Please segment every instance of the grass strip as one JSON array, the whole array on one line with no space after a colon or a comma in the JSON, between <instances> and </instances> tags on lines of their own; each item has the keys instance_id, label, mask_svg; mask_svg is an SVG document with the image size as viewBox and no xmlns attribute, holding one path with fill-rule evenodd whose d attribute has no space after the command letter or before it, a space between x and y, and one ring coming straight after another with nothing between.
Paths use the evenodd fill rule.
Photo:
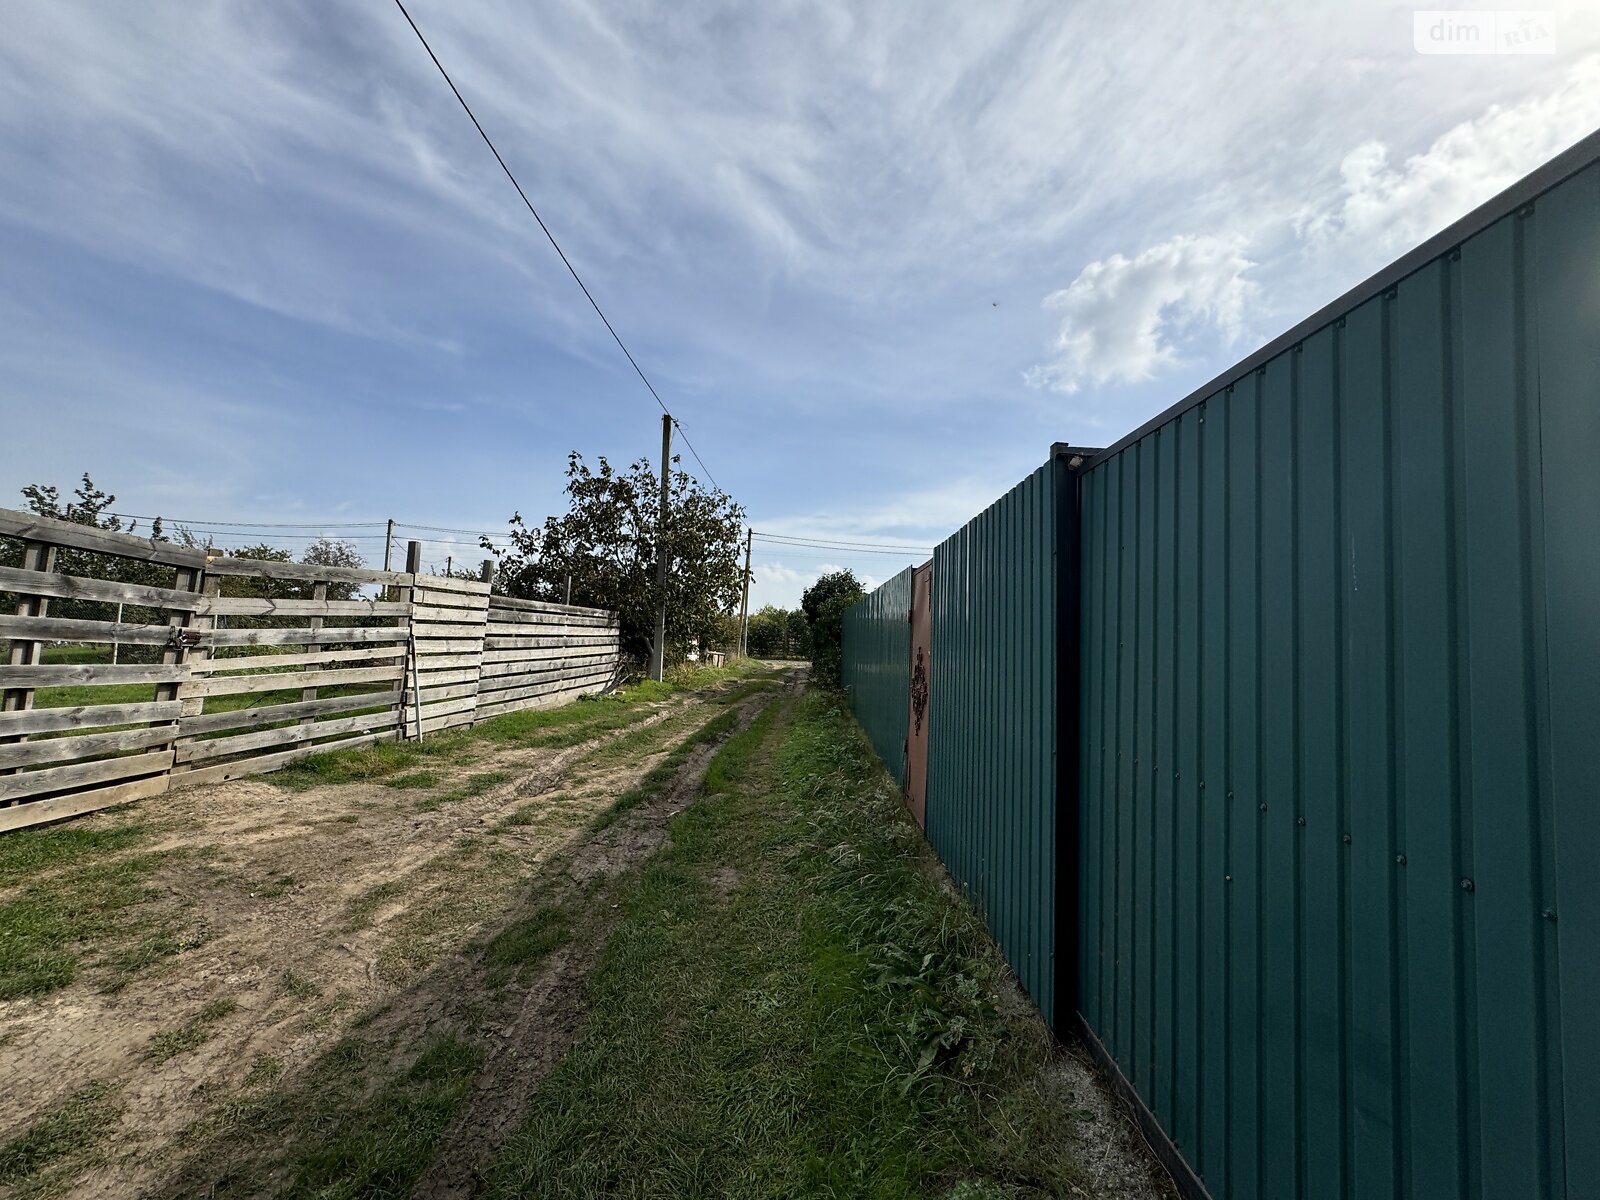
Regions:
<instances>
[{"instance_id":1,"label":"grass strip","mask_svg":"<svg viewBox=\"0 0 1600 1200\"><path fill-rule=\"evenodd\" d=\"M44 1184L47 1172L53 1175L64 1174L75 1162L86 1166L96 1147L117 1121L123 1108L110 1085L98 1080L77 1091L61 1105L37 1121L24 1133L0 1146L0 1186L16 1187L19 1195L25 1193L27 1184Z\"/></svg>"},{"instance_id":2,"label":"grass strip","mask_svg":"<svg viewBox=\"0 0 1600 1200\"><path fill-rule=\"evenodd\" d=\"M741 678L757 668L744 664L727 667L675 671L665 682L644 681L603 696L583 697L560 707L528 710L496 716L472 727L430 734L421 741L386 742L362 748L332 751L309 755L264 776L265 780L290 791L302 791L316 786L385 780L409 771L427 775L430 762L471 754L476 744L485 742L531 747L556 747L577 744L605 732L632 724L644 706L682 692L703 690L729 678Z\"/></svg>"},{"instance_id":3,"label":"grass strip","mask_svg":"<svg viewBox=\"0 0 1600 1200\"><path fill-rule=\"evenodd\" d=\"M840 1196L1044 1196L1069 1194L1082 1183L1067 1148L1070 1118L1047 1084L1050 1038L1036 1014L1001 1004L1003 962L973 911L944 888L925 844L847 713L830 697L812 694L797 702L784 725L775 706L722 748L706 774L703 799L673 819L671 843L650 861L609 940L592 982L590 1014L581 1039L543 1083L525 1120L491 1169L486 1194L492 1197Z\"/></svg>"},{"instance_id":4,"label":"grass strip","mask_svg":"<svg viewBox=\"0 0 1600 1200\"><path fill-rule=\"evenodd\" d=\"M237 1009L237 1002L231 998L222 998L210 1002L195 1016L178 1028L152 1037L141 1056L146 1062L161 1063L198 1048L213 1036L216 1025Z\"/></svg>"}]
</instances>

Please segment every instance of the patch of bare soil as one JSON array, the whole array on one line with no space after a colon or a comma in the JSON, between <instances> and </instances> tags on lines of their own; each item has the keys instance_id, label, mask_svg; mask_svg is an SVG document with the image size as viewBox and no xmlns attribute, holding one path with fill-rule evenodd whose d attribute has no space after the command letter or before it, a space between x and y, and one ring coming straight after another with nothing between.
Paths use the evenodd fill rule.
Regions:
<instances>
[{"instance_id":1,"label":"patch of bare soil","mask_svg":"<svg viewBox=\"0 0 1600 1200\"><path fill-rule=\"evenodd\" d=\"M379 783L322 786L295 793L253 779L181 791L83 822L107 828L134 822L166 831L133 851L174 850L151 878L163 904L184 908L207 934L202 943L110 995L81 982L42 998L0 1002L1 1144L93 1081L110 1081L122 1106L120 1121L102 1148L103 1164L54 1193L81 1198L140 1195L169 1154L172 1139L258 1074L288 1077L332 1046L362 1013L423 1030L474 988L477 957L459 951L504 921L516 895L555 861L565 862L569 890L590 876L626 870L665 838L665 822L697 785L711 752L702 749L685 765L682 785L584 842L589 825L660 760L682 736L625 756L604 754L606 745L667 721L693 728L716 712L714 692L664 700L626 729L565 749L506 748L480 741L426 790L398 790ZM477 1145L490 1145L517 1102L569 1042L578 1017L573 998L599 946L574 938L515 997L515 1009L504 1015L501 1042L519 1056L491 1055L472 1120L489 1120L483 1136L462 1137L458 1162L475 1163ZM181 1028L218 1000L237 1006L207 1026L201 1043L158 1062L151 1039ZM425 802L488 772L505 773L502 782L428 810ZM467 1168L438 1176L444 1196ZM771 694L752 696L746 721Z\"/></svg>"}]
</instances>

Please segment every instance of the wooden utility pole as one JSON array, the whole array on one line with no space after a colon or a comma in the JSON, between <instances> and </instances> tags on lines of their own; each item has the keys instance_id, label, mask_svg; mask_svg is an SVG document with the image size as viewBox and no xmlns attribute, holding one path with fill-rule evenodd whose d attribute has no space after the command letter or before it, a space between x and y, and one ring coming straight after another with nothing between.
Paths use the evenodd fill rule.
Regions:
<instances>
[{"instance_id":1,"label":"wooden utility pole","mask_svg":"<svg viewBox=\"0 0 1600 1200\"><path fill-rule=\"evenodd\" d=\"M394 522L392 518L387 519L386 542L383 568L387 573L391 568L391 557L394 528Z\"/></svg>"},{"instance_id":2,"label":"wooden utility pole","mask_svg":"<svg viewBox=\"0 0 1600 1200\"><path fill-rule=\"evenodd\" d=\"M748 607L751 572L751 555L753 530L747 527L746 548L741 606L741 627L738 650L740 658L748 655L748 621L749 611Z\"/></svg>"},{"instance_id":3,"label":"wooden utility pole","mask_svg":"<svg viewBox=\"0 0 1600 1200\"><path fill-rule=\"evenodd\" d=\"M663 680L666 631L667 544L667 531L670 488L670 465L672 422L670 414L664 413L662 419L662 451L660 503L656 543L657 563L657 613L655 638L652 646L649 675L653 680Z\"/></svg>"}]
</instances>

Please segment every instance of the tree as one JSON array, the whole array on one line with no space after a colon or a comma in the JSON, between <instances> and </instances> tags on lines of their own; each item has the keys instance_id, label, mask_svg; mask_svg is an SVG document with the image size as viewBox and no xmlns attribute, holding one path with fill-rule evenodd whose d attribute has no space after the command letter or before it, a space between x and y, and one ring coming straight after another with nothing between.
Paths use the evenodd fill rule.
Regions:
<instances>
[{"instance_id":1,"label":"tree","mask_svg":"<svg viewBox=\"0 0 1600 1200\"><path fill-rule=\"evenodd\" d=\"M148 532L141 531L137 520L127 523L109 511L117 497L96 487L89 473L85 472L71 499L63 504L59 487L33 483L20 489L27 510L39 516L109 531L147 537L157 541L170 541L158 516ZM176 583L174 567L90 551L60 547L55 555L54 572L64 575L170 588ZM119 611L115 603L62 598L50 601L50 614L69 619L115 620ZM0 538L0 565L15 567L22 565L22 543L10 538ZM162 619L159 611L124 605L123 618L133 623ZM189 531L180 530L179 545L197 544Z\"/></svg>"},{"instance_id":2,"label":"tree","mask_svg":"<svg viewBox=\"0 0 1600 1200\"><path fill-rule=\"evenodd\" d=\"M850 569L846 568L837 571L821 575L814 584L803 593L801 603L802 610L809 621L815 625L827 600L836 595L849 595L853 602L865 594L858 579Z\"/></svg>"},{"instance_id":3,"label":"tree","mask_svg":"<svg viewBox=\"0 0 1600 1200\"><path fill-rule=\"evenodd\" d=\"M231 597L245 597L259 599L288 599L300 596L300 586L297 581L250 576L229 576L222 577L222 594ZM230 557L256 561L286 563L293 562L292 550L261 543L237 547L228 552Z\"/></svg>"},{"instance_id":4,"label":"tree","mask_svg":"<svg viewBox=\"0 0 1600 1200\"><path fill-rule=\"evenodd\" d=\"M791 614L778 606L766 605L750 615L747 641L748 651L752 656L765 658L776 657L782 653Z\"/></svg>"},{"instance_id":5,"label":"tree","mask_svg":"<svg viewBox=\"0 0 1600 1200\"><path fill-rule=\"evenodd\" d=\"M309 544L301 558L303 564L355 569L363 569L366 565L365 560L353 542L323 537ZM361 585L347 582L330 582L327 587L327 598L331 600L348 600L357 597Z\"/></svg>"},{"instance_id":6,"label":"tree","mask_svg":"<svg viewBox=\"0 0 1600 1200\"><path fill-rule=\"evenodd\" d=\"M483 546L500 556L496 588L509 596L561 602L570 576L572 603L608 608L620 614L623 652L643 659L648 653L655 627L659 478L644 458L619 471L603 455L593 469L575 451L569 455L566 489L569 511L530 529L518 513L511 518L510 549L501 555L485 538ZM667 605L669 644L680 654L689 643L714 641L719 617L731 608L740 596L743 510L722 491L707 489L681 469L669 472Z\"/></svg>"},{"instance_id":7,"label":"tree","mask_svg":"<svg viewBox=\"0 0 1600 1200\"><path fill-rule=\"evenodd\" d=\"M811 655L814 679L824 685L836 685L840 682L842 661L842 619L845 612L866 594L851 570L844 569L821 576L802 596L802 609L809 621L812 642Z\"/></svg>"}]
</instances>

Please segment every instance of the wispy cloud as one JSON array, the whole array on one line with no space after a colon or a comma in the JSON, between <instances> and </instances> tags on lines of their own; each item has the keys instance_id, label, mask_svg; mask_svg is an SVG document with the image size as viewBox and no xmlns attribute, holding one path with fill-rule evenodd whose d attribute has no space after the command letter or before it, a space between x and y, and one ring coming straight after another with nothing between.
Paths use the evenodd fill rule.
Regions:
<instances>
[{"instance_id":1,"label":"wispy cloud","mask_svg":"<svg viewBox=\"0 0 1600 1200\"><path fill-rule=\"evenodd\" d=\"M1247 335L1263 336L1276 313L1265 307L1260 265L1274 261L1281 281L1285 263L1319 262L1335 277L1369 273L1391 255L1419 242L1489 198L1600 124L1600 55L1575 62L1554 87L1509 105L1497 105L1448 129L1426 149L1393 166L1391 147L1376 138L1362 142L1342 157L1336 183L1298 206L1282 202L1257 209L1251 232L1179 234L1128 257L1118 252L1085 265L1069 285L1045 296L1042 306L1060 320L1046 360L1023 373L1027 385L1071 394L1086 386L1112 387L1151 381L1181 364L1186 346L1200 344L1210 353L1234 346Z\"/></svg>"},{"instance_id":2,"label":"wispy cloud","mask_svg":"<svg viewBox=\"0 0 1600 1200\"><path fill-rule=\"evenodd\" d=\"M1496 194L1586 132L1600 126L1600 56L1590 56L1576 63L1551 91L1508 106L1493 105L1481 115L1452 127L1423 151L1394 164L1390 147L1380 140L1369 140L1352 149L1340 163L1338 192L1299 214L1297 230L1320 249L1345 249L1353 243L1392 252L1409 247Z\"/></svg>"}]
</instances>

